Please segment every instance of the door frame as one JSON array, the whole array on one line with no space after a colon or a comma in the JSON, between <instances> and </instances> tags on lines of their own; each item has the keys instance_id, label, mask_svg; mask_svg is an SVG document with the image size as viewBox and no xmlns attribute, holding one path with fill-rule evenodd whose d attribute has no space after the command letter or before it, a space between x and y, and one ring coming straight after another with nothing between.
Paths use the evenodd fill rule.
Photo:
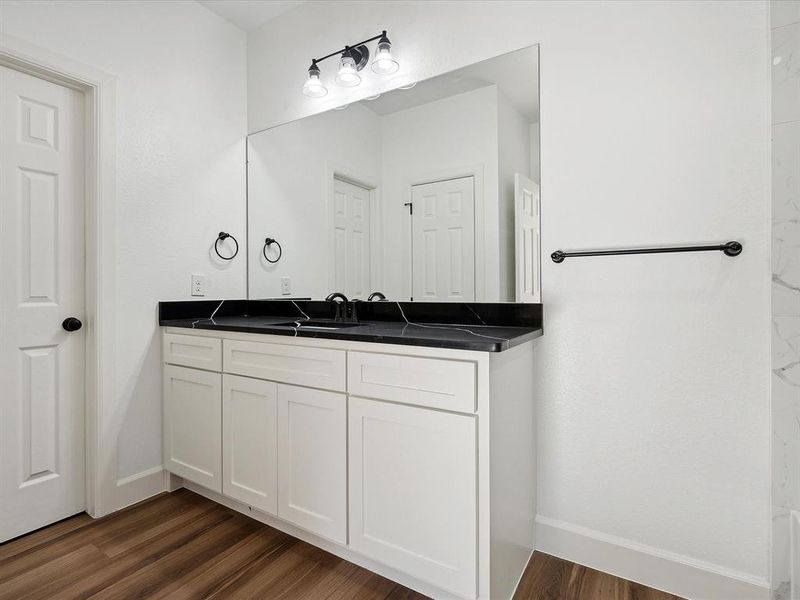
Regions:
<instances>
[{"instance_id":1,"label":"door frame","mask_svg":"<svg viewBox=\"0 0 800 600\"><path fill-rule=\"evenodd\" d=\"M85 222L85 319L86 339L84 363L85 376L85 511L96 518L116 510L116 444L109 430L109 418L102 404L114 397L114 294L116 178L115 126L116 122L116 77L6 34L0 34L0 65L82 92L84 96L85 186L84 206Z\"/></svg>"},{"instance_id":2,"label":"door frame","mask_svg":"<svg viewBox=\"0 0 800 600\"><path fill-rule=\"evenodd\" d=\"M473 177L474 215L474 260L475 302L486 302L486 249L487 245L486 236L484 190L484 163L420 173L404 178L403 188L404 192L403 203L413 203L413 190L415 186L469 177ZM406 259L404 294L411 297L413 290L413 218L409 210L405 213L408 220L408 233L403 254Z\"/></svg>"},{"instance_id":3,"label":"door frame","mask_svg":"<svg viewBox=\"0 0 800 600\"><path fill-rule=\"evenodd\" d=\"M326 193L325 197L328 246L328 288L329 292L340 291L334 289L335 283L334 271L335 243L334 229L335 211L335 178L365 189L369 191L370 213L370 286L372 290L381 290L383 286L382 225L382 213L380 187L377 183L377 176L373 177L363 173L359 173L353 168L325 161L325 179Z\"/></svg>"}]
</instances>

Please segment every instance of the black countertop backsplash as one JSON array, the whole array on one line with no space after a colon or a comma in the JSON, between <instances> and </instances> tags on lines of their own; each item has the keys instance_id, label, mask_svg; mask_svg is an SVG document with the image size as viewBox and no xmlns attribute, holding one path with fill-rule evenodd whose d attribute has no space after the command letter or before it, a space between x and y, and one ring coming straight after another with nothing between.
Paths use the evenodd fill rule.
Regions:
<instances>
[{"instance_id":1,"label":"black countertop backsplash","mask_svg":"<svg viewBox=\"0 0 800 600\"><path fill-rule=\"evenodd\" d=\"M542 304L488 303L439 303L382 301L349 303L357 305L358 325L329 330L311 329L285 324L289 322L316 319L334 320L336 307L332 302L304 300L201 300L165 302L159 302L159 322L161 326L319 338L485 351L501 351L541 336L543 329Z\"/></svg>"}]
</instances>

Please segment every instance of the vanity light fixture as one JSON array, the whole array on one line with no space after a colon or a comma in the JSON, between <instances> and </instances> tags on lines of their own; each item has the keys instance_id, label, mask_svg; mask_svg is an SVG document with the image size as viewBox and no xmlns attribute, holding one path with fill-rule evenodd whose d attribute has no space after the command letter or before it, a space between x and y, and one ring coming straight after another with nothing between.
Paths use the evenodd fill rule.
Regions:
<instances>
[{"instance_id":1,"label":"vanity light fixture","mask_svg":"<svg viewBox=\"0 0 800 600\"><path fill-rule=\"evenodd\" d=\"M344 87L351 87L356 86L361 82L361 78L358 72L357 66L351 50L349 47L341 57L339 69L335 78L336 83Z\"/></svg>"},{"instance_id":2,"label":"vanity light fixture","mask_svg":"<svg viewBox=\"0 0 800 600\"><path fill-rule=\"evenodd\" d=\"M399 68L399 64L392 56L390 51L391 44L384 30L377 44L377 51L376 56L371 65L372 70L376 73L384 75L396 73Z\"/></svg>"},{"instance_id":3,"label":"vanity light fixture","mask_svg":"<svg viewBox=\"0 0 800 600\"><path fill-rule=\"evenodd\" d=\"M322 83L320 79L320 70L317 65L316 61L312 61L312 64L308 71L307 79L302 90L304 95L314 98L318 98L327 95L328 91L326 87Z\"/></svg>"},{"instance_id":4,"label":"vanity light fixture","mask_svg":"<svg viewBox=\"0 0 800 600\"><path fill-rule=\"evenodd\" d=\"M357 86L361 81L360 71L369 63L370 53L366 44L378 40L376 56L371 64L372 70L378 75L389 75L395 73L399 68L399 64L391 55L391 43L388 38L387 33L384 29L381 33L352 46L346 46L342 49L313 60L308 70L306 81L302 89L304 95L314 98L326 96L328 89L321 83L319 63L334 56L340 56L339 68L335 77L336 84L346 87Z\"/></svg>"}]
</instances>

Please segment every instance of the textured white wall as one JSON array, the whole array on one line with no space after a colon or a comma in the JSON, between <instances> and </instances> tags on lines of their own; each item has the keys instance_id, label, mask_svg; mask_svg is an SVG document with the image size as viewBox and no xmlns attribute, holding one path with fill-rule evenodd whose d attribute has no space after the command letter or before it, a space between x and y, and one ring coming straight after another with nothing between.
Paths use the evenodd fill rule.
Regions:
<instances>
[{"instance_id":1,"label":"textured white wall","mask_svg":"<svg viewBox=\"0 0 800 600\"><path fill-rule=\"evenodd\" d=\"M735 260L716 253L569 260L559 266L545 259L543 273L546 333L537 348L538 408L539 512L546 517L715 565L738 576L763 581L768 573L770 500L769 301L769 175L768 14L765 2L388 2L302 5L255 32L248 42L249 130L311 114L321 105L299 94L309 58L387 28L403 67L397 77L424 78L534 43L541 44L541 163L544 251L643 244L691 243L741 239L746 251Z\"/></svg>"},{"instance_id":2,"label":"textured white wall","mask_svg":"<svg viewBox=\"0 0 800 600\"><path fill-rule=\"evenodd\" d=\"M207 298L243 297L246 279L244 251L237 260L222 265L210 247L220 229L234 234L245 245L245 205L244 144L246 107L246 34L194 2L29 2L5 1L0 4L0 31L117 76L117 206L116 247L117 265L116 296L116 397L103 399L118 448L117 473L105 473L113 485L118 480L161 465L161 405L160 348L155 304L160 300L189 298L190 273L207 275Z\"/></svg>"}]
</instances>

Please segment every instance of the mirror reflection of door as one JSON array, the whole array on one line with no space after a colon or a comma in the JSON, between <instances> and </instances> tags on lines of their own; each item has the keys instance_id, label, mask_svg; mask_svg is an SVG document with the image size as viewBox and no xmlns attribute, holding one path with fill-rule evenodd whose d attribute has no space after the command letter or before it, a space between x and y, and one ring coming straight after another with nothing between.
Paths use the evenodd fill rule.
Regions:
<instances>
[{"instance_id":1,"label":"mirror reflection of door","mask_svg":"<svg viewBox=\"0 0 800 600\"><path fill-rule=\"evenodd\" d=\"M335 254L334 258L335 290L340 291L350 298L366 298L370 291L370 190L337 177L334 181L334 240Z\"/></svg>"},{"instance_id":2,"label":"mirror reflection of door","mask_svg":"<svg viewBox=\"0 0 800 600\"><path fill-rule=\"evenodd\" d=\"M464 301L475 301L475 226L474 203L474 178L470 176L412 186L412 287L414 300L431 302Z\"/></svg>"},{"instance_id":3,"label":"mirror reflection of door","mask_svg":"<svg viewBox=\"0 0 800 600\"><path fill-rule=\"evenodd\" d=\"M516 302L541 302L540 243L540 200L539 185L531 179L521 174L515 173L515 226Z\"/></svg>"}]
</instances>

